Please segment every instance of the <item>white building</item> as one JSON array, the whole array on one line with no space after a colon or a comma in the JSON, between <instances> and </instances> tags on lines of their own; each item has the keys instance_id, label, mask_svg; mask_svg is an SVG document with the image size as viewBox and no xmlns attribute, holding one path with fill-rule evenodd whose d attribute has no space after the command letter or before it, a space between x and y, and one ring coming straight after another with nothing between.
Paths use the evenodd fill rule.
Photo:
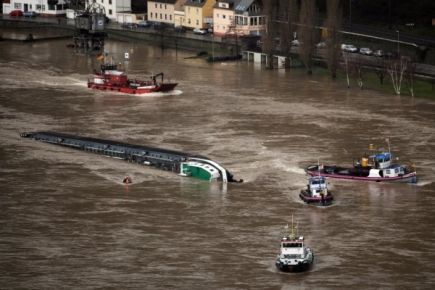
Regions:
<instances>
[{"instance_id":1,"label":"white building","mask_svg":"<svg viewBox=\"0 0 435 290\"><path fill-rule=\"evenodd\" d=\"M3 3L3 13L8 14L14 10L20 10L24 12L30 11L34 11L39 14L44 15L53 16L62 15L66 13L66 4L65 0L10 0L10 3Z\"/></svg>"},{"instance_id":2,"label":"white building","mask_svg":"<svg viewBox=\"0 0 435 290\"><path fill-rule=\"evenodd\" d=\"M125 14L131 13L131 0L96 0L96 4L97 3L103 6L104 6L105 12L107 17L114 21L117 21L122 23L125 22L135 22L133 21L126 21L131 19L123 19L127 17L126 16Z\"/></svg>"}]
</instances>

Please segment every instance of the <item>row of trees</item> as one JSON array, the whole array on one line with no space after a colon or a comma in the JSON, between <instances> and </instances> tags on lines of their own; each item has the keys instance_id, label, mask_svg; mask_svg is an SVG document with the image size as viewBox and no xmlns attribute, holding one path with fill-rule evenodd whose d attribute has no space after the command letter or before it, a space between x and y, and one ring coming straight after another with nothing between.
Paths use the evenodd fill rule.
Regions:
<instances>
[{"instance_id":1,"label":"row of trees","mask_svg":"<svg viewBox=\"0 0 435 290\"><path fill-rule=\"evenodd\" d=\"M409 58L401 57L385 59L377 58L377 62L370 61L365 57L359 55L342 52L341 47L342 40L340 31L343 23L343 0L327 0L326 5L326 17L323 23L318 23L318 8L316 0L264 0L264 11L268 19L272 20L267 22L266 32L262 35L263 51L268 54L268 67L273 69L273 54L277 53L286 56L286 67L290 67L291 53L291 41L296 31L299 43L298 54L308 74L312 74L317 43L322 39L326 44L325 53L321 56L325 58L331 77L335 79L340 68L346 73L348 86L350 86L350 78L356 78L358 86L362 89L364 85L364 71L369 68L375 71L379 78L381 85L384 81L385 76L390 76L395 93L400 95L403 81L407 81L412 96L414 94L413 90L415 65ZM318 28L321 24L322 30Z\"/></svg>"},{"instance_id":2,"label":"row of trees","mask_svg":"<svg viewBox=\"0 0 435 290\"><path fill-rule=\"evenodd\" d=\"M284 55L290 58L291 40L294 33L297 33L300 46L299 51L299 55L306 68L308 73L312 74L313 60L315 52L315 45L320 39L320 30L316 27L320 23L316 23L318 19L318 8L316 0L264 0L264 11L268 20L266 31L262 37L263 51L269 54L269 60L276 49L276 40L279 39L279 52ZM335 78L339 63L340 57L341 34L339 32L342 22L342 0L329 0L327 3L327 16L323 26L327 28L323 32L327 46L327 63L333 77ZM272 67L272 61L267 66Z\"/></svg>"}]
</instances>

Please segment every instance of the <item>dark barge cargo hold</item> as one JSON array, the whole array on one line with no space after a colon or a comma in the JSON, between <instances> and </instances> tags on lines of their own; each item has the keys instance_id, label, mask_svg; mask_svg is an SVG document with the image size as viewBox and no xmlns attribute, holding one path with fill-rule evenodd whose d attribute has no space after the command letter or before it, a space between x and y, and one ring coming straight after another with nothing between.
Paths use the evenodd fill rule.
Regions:
<instances>
[{"instance_id":1,"label":"dark barge cargo hold","mask_svg":"<svg viewBox=\"0 0 435 290\"><path fill-rule=\"evenodd\" d=\"M203 156L176 151L141 145L135 145L114 141L66 134L53 132L26 132L21 134L21 137L28 138L44 142L103 155L136 163L142 165L152 166L164 170L172 171L184 176L189 176L210 181L215 180L225 182L241 182L244 180L235 180L230 172L215 162Z\"/></svg>"}]
</instances>

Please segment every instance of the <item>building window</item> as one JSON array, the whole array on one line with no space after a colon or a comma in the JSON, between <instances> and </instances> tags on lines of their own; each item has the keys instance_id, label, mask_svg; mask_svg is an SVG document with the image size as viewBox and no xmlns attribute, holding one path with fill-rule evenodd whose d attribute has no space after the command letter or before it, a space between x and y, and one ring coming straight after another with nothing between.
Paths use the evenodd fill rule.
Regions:
<instances>
[{"instance_id":1,"label":"building window","mask_svg":"<svg viewBox=\"0 0 435 290\"><path fill-rule=\"evenodd\" d=\"M196 8L196 13L199 14L199 10L200 9Z\"/></svg>"},{"instance_id":2,"label":"building window","mask_svg":"<svg viewBox=\"0 0 435 290\"><path fill-rule=\"evenodd\" d=\"M150 18L153 18L153 14L154 13L150 12Z\"/></svg>"},{"instance_id":3,"label":"building window","mask_svg":"<svg viewBox=\"0 0 435 290\"><path fill-rule=\"evenodd\" d=\"M41 10L41 5L37 4L36 5L36 10Z\"/></svg>"},{"instance_id":4,"label":"building window","mask_svg":"<svg viewBox=\"0 0 435 290\"><path fill-rule=\"evenodd\" d=\"M165 20L167 20L167 14L165 14Z\"/></svg>"},{"instance_id":5,"label":"building window","mask_svg":"<svg viewBox=\"0 0 435 290\"><path fill-rule=\"evenodd\" d=\"M32 10L32 4L29 4L29 9Z\"/></svg>"},{"instance_id":6,"label":"building window","mask_svg":"<svg viewBox=\"0 0 435 290\"><path fill-rule=\"evenodd\" d=\"M162 4L160 4L160 9L162 9Z\"/></svg>"},{"instance_id":7,"label":"building window","mask_svg":"<svg viewBox=\"0 0 435 290\"><path fill-rule=\"evenodd\" d=\"M112 15L112 9L109 9L109 15Z\"/></svg>"},{"instance_id":8,"label":"building window","mask_svg":"<svg viewBox=\"0 0 435 290\"><path fill-rule=\"evenodd\" d=\"M19 9L21 9L21 3L14 3L14 8Z\"/></svg>"},{"instance_id":9,"label":"building window","mask_svg":"<svg viewBox=\"0 0 435 290\"><path fill-rule=\"evenodd\" d=\"M112 0L109 0L109 5L113 4L112 3Z\"/></svg>"},{"instance_id":10,"label":"building window","mask_svg":"<svg viewBox=\"0 0 435 290\"><path fill-rule=\"evenodd\" d=\"M226 19L226 15L222 15L222 18L225 19Z\"/></svg>"},{"instance_id":11,"label":"building window","mask_svg":"<svg viewBox=\"0 0 435 290\"><path fill-rule=\"evenodd\" d=\"M42 5L42 11L45 11L45 5Z\"/></svg>"},{"instance_id":12,"label":"building window","mask_svg":"<svg viewBox=\"0 0 435 290\"><path fill-rule=\"evenodd\" d=\"M172 15L169 16L169 17L172 22Z\"/></svg>"},{"instance_id":13,"label":"building window","mask_svg":"<svg viewBox=\"0 0 435 290\"><path fill-rule=\"evenodd\" d=\"M155 3L155 8L157 8L157 3Z\"/></svg>"},{"instance_id":14,"label":"building window","mask_svg":"<svg viewBox=\"0 0 435 290\"><path fill-rule=\"evenodd\" d=\"M217 18L219 18L219 14L217 12L216 17Z\"/></svg>"},{"instance_id":15,"label":"building window","mask_svg":"<svg viewBox=\"0 0 435 290\"><path fill-rule=\"evenodd\" d=\"M160 13L160 19L162 19L162 13Z\"/></svg>"},{"instance_id":16,"label":"building window","mask_svg":"<svg viewBox=\"0 0 435 290\"><path fill-rule=\"evenodd\" d=\"M199 25L199 20L196 20L196 25Z\"/></svg>"},{"instance_id":17,"label":"building window","mask_svg":"<svg viewBox=\"0 0 435 290\"><path fill-rule=\"evenodd\" d=\"M166 3L164 7L166 10L167 8Z\"/></svg>"}]
</instances>

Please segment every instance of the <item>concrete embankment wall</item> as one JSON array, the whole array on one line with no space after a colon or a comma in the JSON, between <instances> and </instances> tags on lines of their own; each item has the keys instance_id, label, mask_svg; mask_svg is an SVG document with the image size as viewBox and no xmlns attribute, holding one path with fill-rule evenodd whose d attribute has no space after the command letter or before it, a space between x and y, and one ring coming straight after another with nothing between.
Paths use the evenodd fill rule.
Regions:
<instances>
[{"instance_id":1,"label":"concrete embankment wall","mask_svg":"<svg viewBox=\"0 0 435 290\"><path fill-rule=\"evenodd\" d=\"M200 38L202 39L187 36L182 33L179 34L170 30L164 31L157 31L149 29L145 32L144 31L130 30L108 29L107 32L110 39L115 39L127 41L139 41L148 42L151 44L159 46L163 48L170 48L194 51L205 51L210 53L213 51L220 54L229 55L236 52L236 45L231 43L226 43L212 39L211 36L207 38ZM239 50L241 46L241 43L239 43Z\"/></svg>"},{"instance_id":2,"label":"concrete embankment wall","mask_svg":"<svg viewBox=\"0 0 435 290\"><path fill-rule=\"evenodd\" d=\"M19 41L24 41L29 40L36 41L40 41L64 38L72 38L74 32L74 28L67 25L60 25L56 23L42 21L20 20L16 20L0 19L0 29L1 27L0 39L4 40Z\"/></svg>"}]
</instances>

